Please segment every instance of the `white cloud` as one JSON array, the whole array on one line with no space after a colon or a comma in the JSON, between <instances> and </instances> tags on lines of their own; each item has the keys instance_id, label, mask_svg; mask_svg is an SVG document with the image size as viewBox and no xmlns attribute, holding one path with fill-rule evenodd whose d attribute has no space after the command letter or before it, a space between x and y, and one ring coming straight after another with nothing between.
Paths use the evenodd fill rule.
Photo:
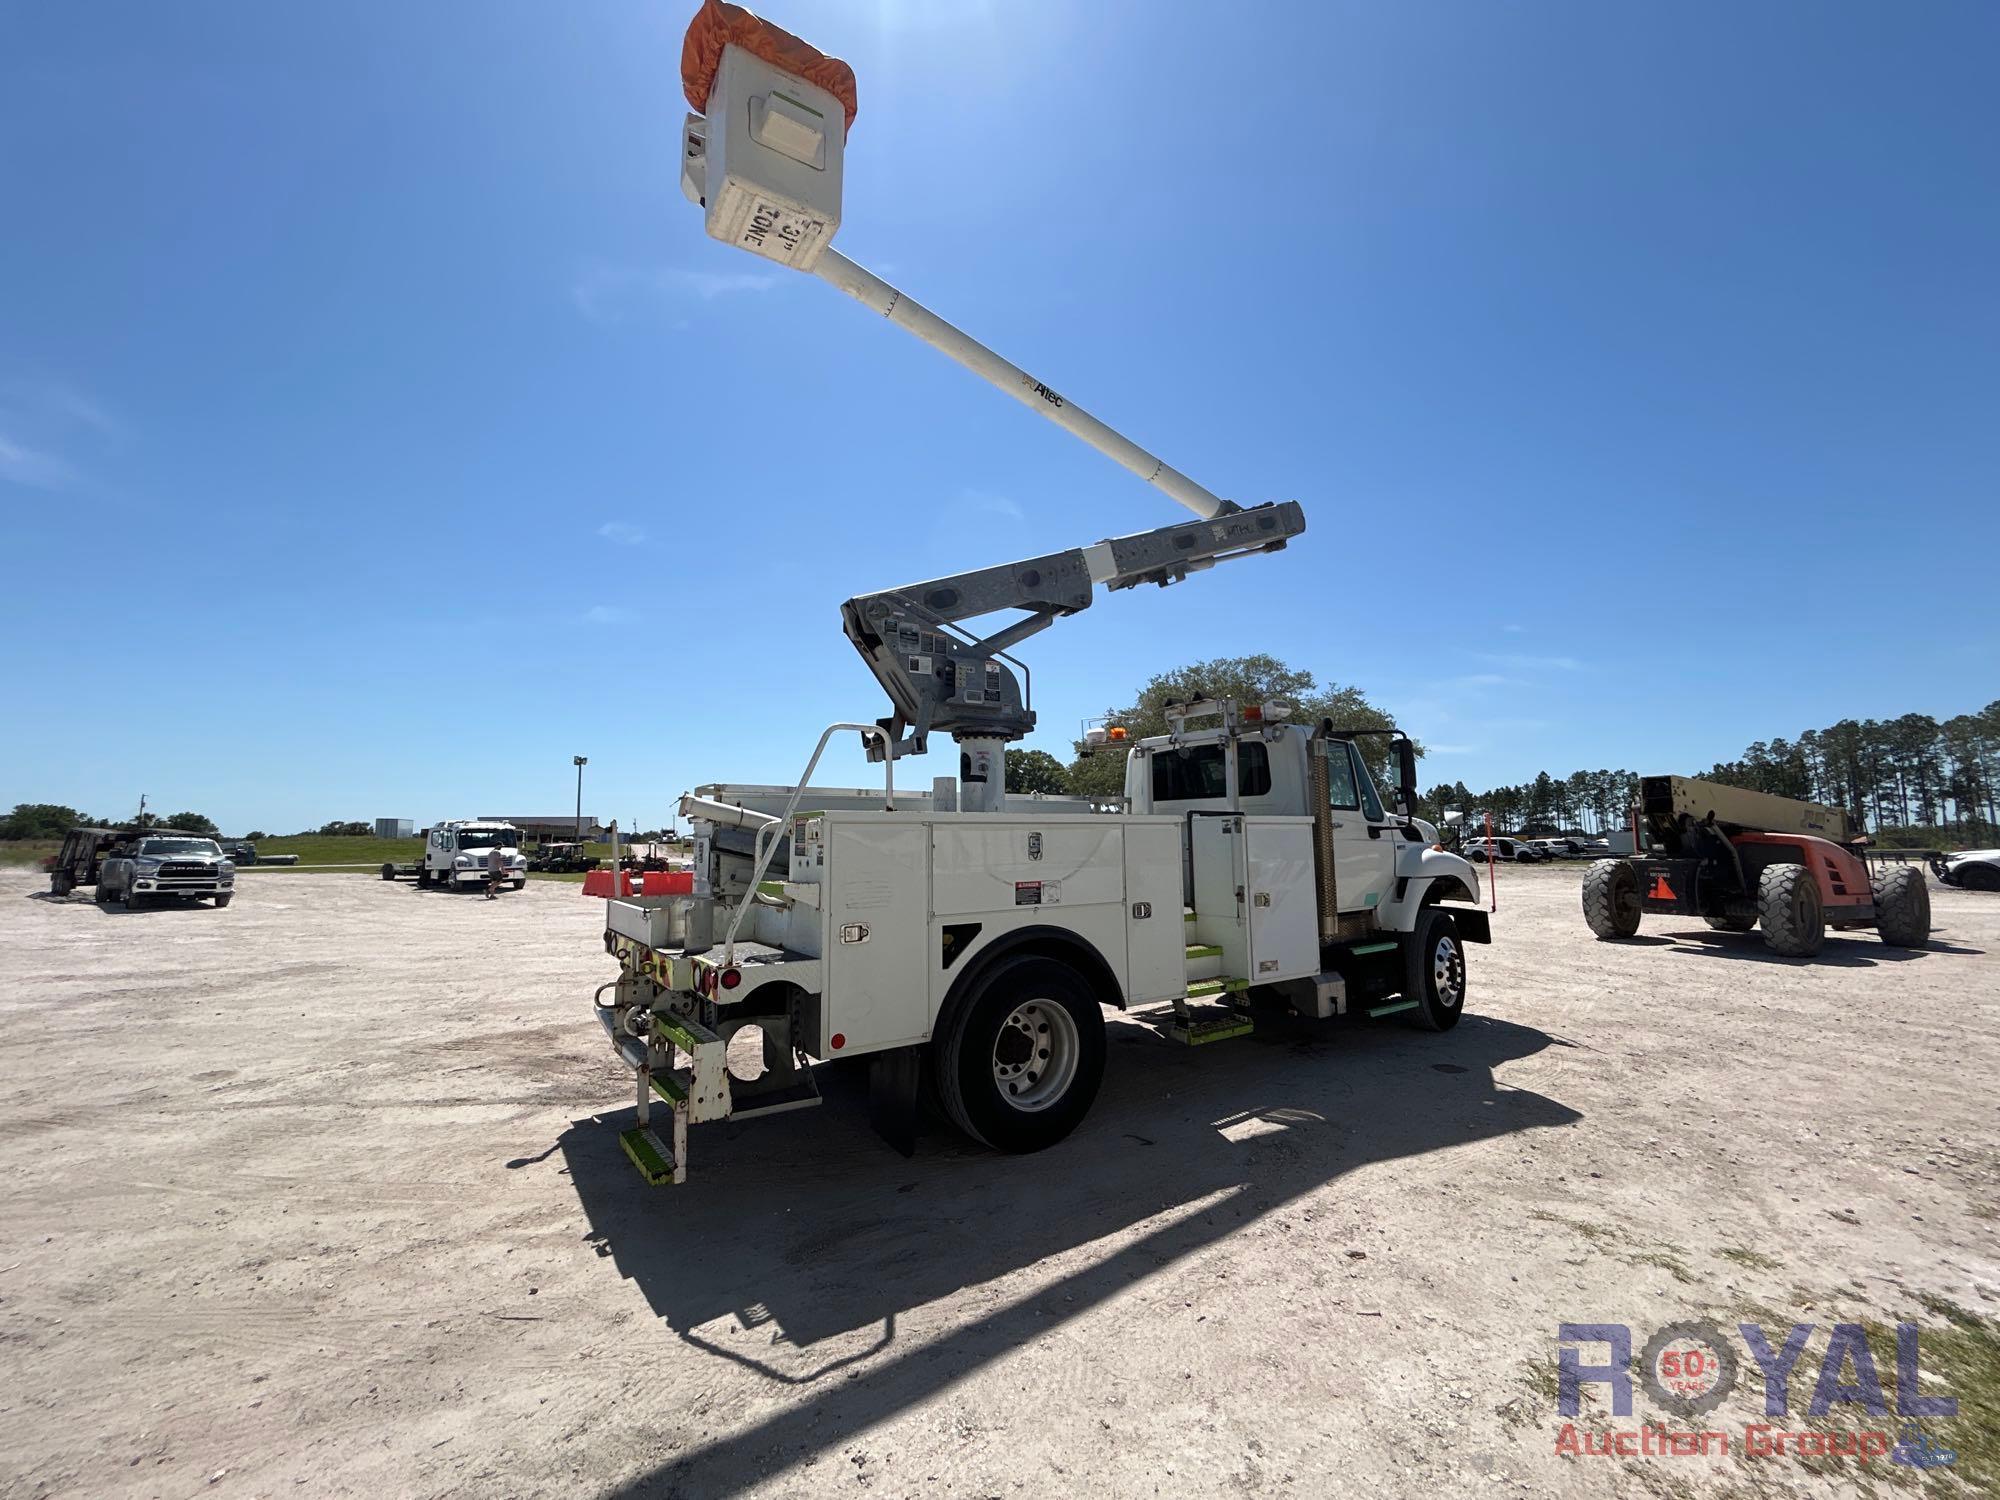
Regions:
<instances>
[{"instance_id":1,"label":"white cloud","mask_svg":"<svg viewBox=\"0 0 2000 1500\"><path fill-rule=\"evenodd\" d=\"M600 537L618 544L628 546L635 546L645 543L648 535L644 529L631 523L616 520L608 521L599 527L597 533Z\"/></svg>"},{"instance_id":2,"label":"white cloud","mask_svg":"<svg viewBox=\"0 0 2000 1500\"><path fill-rule=\"evenodd\" d=\"M78 477L73 467L58 456L26 446L0 432L0 480L36 489L57 490L69 487Z\"/></svg>"},{"instance_id":3,"label":"white cloud","mask_svg":"<svg viewBox=\"0 0 2000 1500\"><path fill-rule=\"evenodd\" d=\"M571 299L585 318L597 323L616 323L632 313L669 311L696 302L706 303L725 296L759 293L776 286L780 277L774 273L701 271L669 266L651 267L616 266L598 263L586 266L573 281L570 290Z\"/></svg>"},{"instance_id":4,"label":"white cloud","mask_svg":"<svg viewBox=\"0 0 2000 1500\"><path fill-rule=\"evenodd\" d=\"M1543 672L1550 671L1573 672L1583 670L1585 664L1573 657L1556 655L1552 656L1492 653L1477 653L1477 659L1517 672Z\"/></svg>"},{"instance_id":5,"label":"white cloud","mask_svg":"<svg viewBox=\"0 0 2000 1500\"><path fill-rule=\"evenodd\" d=\"M1002 516L1017 521L1024 518L1024 511L1020 504L1010 497L972 489L964 489L958 496L961 507L980 513Z\"/></svg>"}]
</instances>

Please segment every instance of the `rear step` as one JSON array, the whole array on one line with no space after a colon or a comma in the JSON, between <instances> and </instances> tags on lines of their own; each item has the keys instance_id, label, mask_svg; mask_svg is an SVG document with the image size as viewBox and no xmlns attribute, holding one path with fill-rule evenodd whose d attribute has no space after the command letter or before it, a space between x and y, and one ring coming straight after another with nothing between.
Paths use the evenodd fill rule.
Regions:
<instances>
[{"instance_id":1,"label":"rear step","mask_svg":"<svg viewBox=\"0 0 2000 1500\"><path fill-rule=\"evenodd\" d=\"M621 1031L614 1009L600 1006L596 1012L617 1053L636 1074L636 1127L620 1133L620 1146L650 1184L681 1184L687 1177L687 1131L690 1124L779 1113L820 1104L821 1097L810 1070L799 1067L789 1045L789 1030L776 1030L782 1023L766 1017L759 1025L790 1063L770 1066L755 1080L734 1079L726 1070L727 1039L690 1020L664 1011L650 1011L649 1035L644 1040ZM671 1130L656 1134L655 1095L671 1123Z\"/></svg>"},{"instance_id":2,"label":"rear step","mask_svg":"<svg viewBox=\"0 0 2000 1500\"><path fill-rule=\"evenodd\" d=\"M1173 1000L1172 1013L1148 1020L1167 1039L1186 1045L1195 1046L1249 1034L1254 1030L1254 1021L1248 1014L1233 1008L1234 1002L1225 998L1225 1004L1196 1006L1190 1002L1232 996L1249 988L1248 979L1228 977L1213 977L1190 983L1184 995ZM1219 950L1190 944L1189 956L1207 958L1219 955Z\"/></svg>"}]
</instances>

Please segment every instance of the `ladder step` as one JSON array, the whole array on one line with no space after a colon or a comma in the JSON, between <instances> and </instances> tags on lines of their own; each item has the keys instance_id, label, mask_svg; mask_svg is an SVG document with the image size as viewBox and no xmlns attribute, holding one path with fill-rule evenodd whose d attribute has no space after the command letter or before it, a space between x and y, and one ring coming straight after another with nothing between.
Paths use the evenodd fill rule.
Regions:
<instances>
[{"instance_id":1,"label":"ladder step","mask_svg":"<svg viewBox=\"0 0 2000 1500\"><path fill-rule=\"evenodd\" d=\"M1247 979L1225 977L1205 980L1189 985L1186 994L1189 999L1205 999L1221 994L1245 990L1250 986Z\"/></svg>"},{"instance_id":2,"label":"ladder step","mask_svg":"<svg viewBox=\"0 0 2000 1500\"><path fill-rule=\"evenodd\" d=\"M1188 944L1185 948L1185 957L1190 960L1209 957L1220 957L1224 951L1220 946L1203 944Z\"/></svg>"},{"instance_id":3,"label":"ladder step","mask_svg":"<svg viewBox=\"0 0 2000 1500\"><path fill-rule=\"evenodd\" d=\"M692 1056L698 1045L716 1043L719 1039L714 1034L688 1021L661 1011L654 1011L653 1030L656 1035L663 1038Z\"/></svg>"},{"instance_id":4,"label":"ladder step","mask_svg":"<svg viewBox=\"0 0 2000 1500\"><path fill-rule=\"evenodd\" d=\"M649 1183L656 1186L673 1184L675 1178L674 1167L664 1146L649 1128L639 1127L621 1132L619 1139L625 1153Z\"/></svg>"},{"instance_id":5,"label":"ladder step","mask_svg":"<svg viewBox=\"0 0 2000 1500\"><path fill-rule=\"evenodd\" d=\"M1388 951L1394 951L1399 945L1393 941L1384 941L1367 944L1357 945L1348 951L1356 956Z\"/></svg>"},{"instance_id":6,"label":"ladder step","mask_svg":"<svg viewBox=\"0 0 2000 1500\"><path fill-rule=\"evenodd\" d=\"M687 1087L678 1072L668 1073L653 1071L649 1076L652 1090L663 1099L674 1105L684 1104L688 1097Z\"/></svg>"},{"instance_id":7,"label":"ladder step","mask_svg":"<svg viewBox=\"0 0 2000 1500\"><path fill-rule=\"evenodd\" d=\"M1417 1009L1420 1002L1410 999L1403 999L1389 1002L1369 1009L1366 1013L1370 1019Z\"/></svg>"},{"instance_id":8,"label":"ladder step","mask_svg":"<svg viewBox=\"0 0 2000 1500\"><path fill-rule=\"evenodd\" d=\"M1173 1020L1163 1027L1164 1032L1170 1039L1188 1045L1199 1045L1251 1034L1255 1030L1253 1018L1245 1015L1228 1014L1202 1019Z\"/></svg>"}]
</instances>

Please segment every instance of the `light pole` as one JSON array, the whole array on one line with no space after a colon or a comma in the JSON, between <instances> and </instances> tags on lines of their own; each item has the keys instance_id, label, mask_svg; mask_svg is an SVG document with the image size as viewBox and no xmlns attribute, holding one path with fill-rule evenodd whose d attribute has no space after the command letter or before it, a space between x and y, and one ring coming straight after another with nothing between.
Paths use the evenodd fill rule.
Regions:
<instances>
[{"instance_id":1,"label":"light pole","mask_svg":"<svg viewBox=\"0 0 2000 1500\"><path fill-rule=\"evenodd\" d=\"M579 755L572 758L577 771L576 834L576 840L580 848L583 842L582 834L581 791L583 767L587 764L587 757Z\"/></svg>"}]
</instances>

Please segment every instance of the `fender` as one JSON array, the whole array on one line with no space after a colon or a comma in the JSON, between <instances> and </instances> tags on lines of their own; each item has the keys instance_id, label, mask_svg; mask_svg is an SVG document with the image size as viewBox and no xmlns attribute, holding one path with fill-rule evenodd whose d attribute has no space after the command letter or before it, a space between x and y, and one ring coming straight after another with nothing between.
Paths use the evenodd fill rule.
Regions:
<instances>
[{"instance_id":1,"label":"fender","mask_svg":"<svg viewBox=\"0 0 2000 1500\"><path fill-rule=\"evenodd\" d=\"M1387 931L1412 932L1423 907L1446 902L1478 903L1482 896L1478 871L1461 856L1426 845L1405 844L1397 850L1396 865L1397 884L1390 899L1378 909L1377 923Z\"/></svg>"},{"instance_id":2,"label":"fender","mask_svg":"<svg viewBox=\"0 0 2000 1500\"><path fill-rule=\"evenodd\" d=\"M1034 953L1072 962L1091 985L1101 1004L1123 1010L1126 1000L1113 970L1096 947L1073 931L1049 925L1035 925L1000 933L990 942L967 956L931 1023L931 1035L935 1037L960 1003L996 965L1015 954Z\"/></svg>"}]
</instances>

